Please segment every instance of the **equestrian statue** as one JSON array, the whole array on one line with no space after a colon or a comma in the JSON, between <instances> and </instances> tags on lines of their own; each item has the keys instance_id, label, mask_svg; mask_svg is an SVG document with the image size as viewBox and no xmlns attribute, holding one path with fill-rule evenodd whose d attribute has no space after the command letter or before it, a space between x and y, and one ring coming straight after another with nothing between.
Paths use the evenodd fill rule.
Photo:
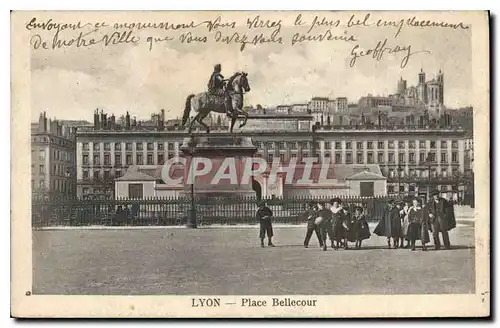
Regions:
<instances>
[{"instance_id":1,"label":"equestrian statue","mask_svg":"<svg viewBox=\"0 0 500 328\"><path fill-rule=\"evenodd\" d=\"M188 132L191 132L194 121L204 126L208 134L211 129L202 121L210 112L225 113L231 120L230 132L233 133L233 128L237 119L242 116L244 120L239 127L243 127L246 123L249 115L243 109L243 103L244 93L250 91L250 88L247 77L247 73L243 72L237 72L226 81L221 73L221 64L214 65L214 70L208 82L208 92L188 95L182 119L182 127L184 127L189 119L192 110L196 114L189 123Z\"/></svg>"}]
</instances>

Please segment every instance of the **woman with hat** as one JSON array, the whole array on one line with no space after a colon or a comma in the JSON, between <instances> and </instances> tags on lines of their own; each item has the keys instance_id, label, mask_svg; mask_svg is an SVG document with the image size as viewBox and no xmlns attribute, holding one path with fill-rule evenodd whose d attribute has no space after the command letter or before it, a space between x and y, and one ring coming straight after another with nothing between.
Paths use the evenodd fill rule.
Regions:
<instances>
[{"instance_id":1,"label":"woman with hat","mask_svg":"<svg viewBox=\"0 0 500 328\"><path fill-rule=\"evenodd\" d=\"M412 202L409 198L405 198L403 207L400 213L402 221L402 236L400 240L400 247L409 248L410 246L410 240L407 235L409 223L409 219L408 217L409 211L412 206ZM407 242L406 246L404 246L404 242L405 238Z\"/></svg>"},{"instance_id":2,"label":"woman with hat","mask_svg":"<svg viewBox=\"0 0 500 328\"><path fill-rule=\"evenodd\" d=\"M348 245L346 237L346 230L349 229L347 213L342 206L342 202L340 198L335 198L330 201L331 206L330 209L333 215L333 220L332 224L333 228L333 234L332 247L337 251L340 245L344 240L344 248L348 250Z\"/></svg>"},{"instance_id":3,"label":"woman with hat","mask_svg":"<svg viewBox=\"0 0 500 328\"><path fill-rule=\"evenodd\" d=\"M358 205L355 209L355 213L353 217L353 223L351 226L352 232L355 238L355 245L356 249L360 249L363 240L370 238L370 233L368 224L365 216L363 213L363 208Z\"/></svg>"},{"instance_id":4,"label":"woman with hat","mask_svg":"<svg viewBox=\"0 0 500 328\"><path fill-rule=\"evenodd\" d=\"M394 249L398 249L399 240L402 235L402 230L400 216L400 211L401 203L394 206L394 202L392 199L388 201L388 206L384 210L381 218L377 226L374 231L374 234L387 237L387 242L389 250L391 247L391 237L393 241Z\"/></svg>"},{"instance_id":5,"label":"woman with hat","mask_svg":"<svg viewBox=\"0 0 500 328\"><path fill-rule=\"evenodd\" d=\"M424 216L424 212L419 198L414 198L413 201L412 207L410 207L408 215L408 220L409 222L407 232L407 238L410 242L411 246L411 250L414 251L416 247L416 240L420 239L422 244L422 250L426 252L426 245L430 240L427 221Z\"/></svg>"}]
</instances>

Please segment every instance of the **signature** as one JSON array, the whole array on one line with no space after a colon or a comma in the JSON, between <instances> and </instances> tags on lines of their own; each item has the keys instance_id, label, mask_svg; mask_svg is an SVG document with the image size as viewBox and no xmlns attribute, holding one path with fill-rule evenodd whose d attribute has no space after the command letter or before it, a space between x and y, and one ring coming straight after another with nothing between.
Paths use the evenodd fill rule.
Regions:
<instances>
[{"instance_id":1,"label":"signature","mask_svg":"<svg viewBox=\"0 0 500 328\"><path fill-rule=\"evenodd\" d=\"M378 41L375 47L371 49L365 50L360 50L359 45L355 45L351 51L351 55L349 65L350 67L354 67L358 59L362 57L370 56L377 61L381 61L385 54L403 54L400 64L400 68L405 68L407 65L411 57L417 54L422 53L430 54L431 51L423 50L412 52L412 45L403 45L387 46L387 38L382 41Z\"/></svg>"}]
</instances>

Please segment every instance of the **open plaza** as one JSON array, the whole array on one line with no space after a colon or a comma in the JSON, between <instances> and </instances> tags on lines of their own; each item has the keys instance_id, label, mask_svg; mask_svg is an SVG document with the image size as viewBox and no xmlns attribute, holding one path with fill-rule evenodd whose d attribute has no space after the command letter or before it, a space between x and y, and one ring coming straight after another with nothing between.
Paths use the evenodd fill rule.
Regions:
<instances>
[{"instance_id":1,"label":"open plaza","mask_svg":"<svg viewBox=\"0 0 500 328\"><path fill-rule=\"evenodd\" d=\"M436 251L431 246L429 251L402 249L387 249L385 238L374 235L364 242L361 250L335 250L321 251L313 235L309 248L304 248L305 225L275 225L275 248L260 248L258 236L258 226L215 227L196 229L151 227L46 229L33 231L33 294L112 295L305 295L317 294L330 295L424 294L475 293L475 267L474 228L473 221L458 220L457 228L449 232L453 249ZM370 231L375 226L370 223Z\"/></svg>"}]
</instances>

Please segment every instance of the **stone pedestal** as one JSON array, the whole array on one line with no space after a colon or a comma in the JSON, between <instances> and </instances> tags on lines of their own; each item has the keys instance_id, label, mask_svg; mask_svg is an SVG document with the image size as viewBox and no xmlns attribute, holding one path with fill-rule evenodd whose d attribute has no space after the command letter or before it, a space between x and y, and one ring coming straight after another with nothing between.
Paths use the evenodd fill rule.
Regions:
<instances>
[{"instance_id":1,"label":"stone pedestal","mask_svg":"<svg viewBox=\"0 0 500 328\"><path fill-rule=\"evenodd\" d=\"M187 178L190 171L194 171L195 169L192 159L193 155L201 171L204 165L199 163L202 158L208 159L212 165L211 171L202 176L197 176L194 180L194 192L195 198L218 197L230 198L235 197L246 197L255 196L255 192L252 188L251 178L249 181L242 181L242 177L246 161L252 158L257 149L252 143L252 139L248 137L228 136L219 136L206 134L206 136L199 136L191 138L185 138L180 149L185 155L187 159L187 163L184 176ZM218 175L236 170L236 181L225 178L216 181ZM184 190L186 196L191 195L191 185L186 182ZM229 159L234 159L234 165L230 165L224 170L220 170L220 167L228 163Z\"/></svg>"}]
</instances>

